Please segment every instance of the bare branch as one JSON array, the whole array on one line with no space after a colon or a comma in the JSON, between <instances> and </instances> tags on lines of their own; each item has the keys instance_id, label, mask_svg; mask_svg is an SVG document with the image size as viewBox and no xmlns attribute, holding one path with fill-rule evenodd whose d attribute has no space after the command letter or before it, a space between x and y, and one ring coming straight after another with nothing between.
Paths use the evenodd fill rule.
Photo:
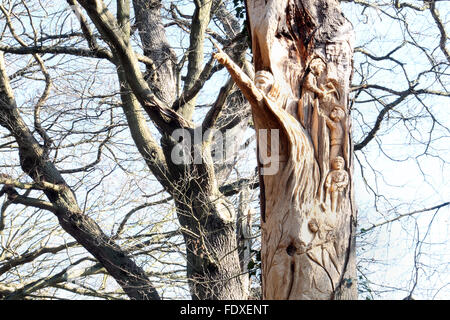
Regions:
<instances>
[{"instance_id":1,"label":"bare branch","mask_svg":"<svg viewBox=\"0 0 450 320\"><path fill-rule=\"evenodd\" d=\"M416 214L426 212L438 210L442 208L450 205L450 202L444 202L444 203L428 208L417 210L407 213L397 215L395 218L387 220L377 224L375 224L368 228L362 228L360 233L357 235L364 233L366 233L373 230L374 229L384 225L389 224L395 221L397 221L405 217L412 216Z\"/></svg>"}]
</instances>

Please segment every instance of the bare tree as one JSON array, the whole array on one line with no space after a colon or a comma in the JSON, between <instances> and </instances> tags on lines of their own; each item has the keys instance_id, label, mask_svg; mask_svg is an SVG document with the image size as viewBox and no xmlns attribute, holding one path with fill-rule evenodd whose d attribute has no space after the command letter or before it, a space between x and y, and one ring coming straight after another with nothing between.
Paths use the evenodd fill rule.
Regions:
<instances>
[{"instance_id":1,"label":"bare tree","mask_svg":"<svg viewBox=\"0 0 450 320\"><path fill-rule=\"evenodd\" d=\"M3 200L0 218L0 298L5 299L62 299L67 298L124 299L192 298L197 299L245 299L259 289L259 227L262 227L262 253L271 253L278 246L266 245L268 224L273 224L269 200L276 194L265 188L275 176L263 176L264 182L258 182L251 129L265 128L250 107L232 79L225 80L226 70L212 58L214 41L251 82L256 78L250 61L252 57L256 70L272 71L278 83L292 91L290 112L302 102L304 113L289 112L303 128L305 138L311 131L320 133L317 140L306 142L311 168L318 180L317 185L304 188L321 190L316 213L338 213L347 229L339 237L345 244L336 261L322 236L340 229L323 230L307 219L293 220L292 229L301 221L320 243L306 255L301 254L302 243L282 242L282 265L302 266L297 260L302 256L317 273L311 275L329 286L318 298L355 297L356 283L351 243L358 234L361 245L382 228L444 210L447 200L412 207L384 192L370 152L375 149L397 161L384 142L402 126L408 133L409 141L421 142L422 154L434 157L449 131L435 98L448 98L448 58L444 8L437 1L340 1L344 11L354 25L356 34L372 25L366 21L377 17L400 26L402 38L381 46L378 35L356 42L352 83L343 94L338 82L328 81L322 89L320 81L332 77L331 67L318 76L312 57L318 54L330 67L348 63L343 79L349 79L351 50L345 58L327 43L328 20L314 33L315 20L325 11L313 10L297 24L306 26L302 32L289 19L278 29L278 43L305 44L292 50L288 74L272 64L276 57L261 59L268 48L262 40L273 32L256 25L249 7L249 25L242 19L243 1L74 1L39 1L5 0L1 2L0 168ZM347 130L352 117L355 163L351 158L350 132L345 131L346 143L335 149L328 142L336 117L314 105L322 106L322 100L330 105L336 101L347 107L342 126ZM267 277L276 278L263 254L264 297L286 298L305 298L307 290L296 290L306 278L297 276L298 271L286 272L293 289L267 285ZM416 225L411 283L401 294L415 296L421 282L422 259L430 233ZM357 233L353 200L349 198L356 182L365 181L378 215L371 216L359 193L361 227ZM343 157L349 180L343 190L334 188L331 177L327 183L330 153ZM360 289L375 288L365 255L359 262ZM228 133L240 151L218 161L223 140ZM410 69L403 54L412 48L425 61L418 71ZM311 1L289 1L292 19L305 8L315 8ZM422 23L430 28L420 33L410 21L412 15L429 19ZM420 153L412 156L420 167L422 160ZM329 18L336 17L334 0ZM341 274L334 273L332 263L336 262ZM339 14L336 21L349 25ZM256 211L263 211L261 225ZM293 130L288 136L301 139ZM330 150L326 157L320 150ZM438 154L446 164L443 152Z\"/></svg>"},{"instance_id":2,"label":"bare tree","mask_svg":"<svg viewBox=\"0 0 450 320\"><path fill-rule=\"evenodd\" d=\"M446 52L448 33L444 28L448 4L444 1L341 1L344 10L359 34L356 46L352 95L353 130L355 145L355 172L358 177L358 196L359 200L358 267L362 298L402 298L411 295L425 299L445 298L448 280L444 277L449 267L445 252L446 233L442 228L446 225L445 216L448 211L448 192L442 179L448 171L448 152L444 146L448 140L449 124L442 107L448 103L448 73L449 61Z\"/></svg>"},{"instance_id":3,"label":"bare tree","mask_svg":"<svg viewBox=\"0 0 450 320\"><path fill-rule=\"evenodd\" d=\"M42 109L52 89L52 79L41 56L65 54L108 60L116 69L120 87L120 102L112 105L111 112L118 106L122 108L135 145L151 173L161 184L175 205L186 252L187 271L192 297L198 299L245 298L248 290L243 283L248 276L242 272L237 248L236 215L233 206L220 191L210 151L212 135L206 130L214 127L224 106L234 103L228 97L232 89L232 82L224 86L212 108L204 118L202 125L197 128L192 121L196 95L213 71L212 59L202 71L204 41L211 16L218 11L216 20L237 35L237 44L245 40L236 29L239 25L233 16L229 15L221 2L195 3L196 8L190 22L192 32L186 57L188 69L182 93L178 92L181 67L166 38L159 1L134 1L133 32L139 33L139 39L135 38L142 47L142 54L137 54L131 40L131 3L127 1L116 1L115 16L103 2L67 1L77 17L82 32L47 36L38 33L34 26L32 10L23 2L2 5L2 11L12 42L19 46L3 45L4 52L33 55L45 78L46 86L41 97L33 107L34 116L33 131L29 127L18 110L6 68L2 67L2 123L17 143L22 171L33 180L29 183L23 183L18 179L4 174L2 182L10 202L31 205L54 212L63 228L103 265L108 273L118 282L129 297L135 299L159 299L158 294L148 276L132 259L131 255L117 245L115 236L107 236L81 207L73 190L62 176L88 171L100 163L104 148L108 148L111 132L118 124L112 121L105 129L105 138L98 146L98 153L94 161L78 169L58 169L55 165L64 155L60 148L55 148L55 141L62 143L67 136L59 136L50 129L57 125L62 113L50 115L45 128L42 124ZM178 142L171 135L177 129L182 129L193 139L198 132L204 137L200 143L192 146L192 158L199 156L202 161L185 164L173 163L171 155L173 148ZM15 10L21 10L34 33L30 45L15 32ZM39 190L45 194L50 202L16 196L16 189ZM232 129L246 117L226 115L220 122ZM78 43L81 36L86 42L87 48L72 47L60 44L73 38ZM145 111L159 132L161 143L157 142L141 109ZM246 46L234 44L230 48L242 59ZM179 27L184 29L183 20L176 17L177 9L173 6L170 11ZM56 40L57 44L43 47L42 42ZM235 193L233 186L225 187L226 192ZM72 118L70 134L78 120ZM45 11L41 3L32 5ZM141 70L139 63L145 64L146 70ZM92 22L82 12L83 7ZM109 94L101 94L106 101ZM225 165L222 170L230 170Z\"/></svg>"}]
</instances>

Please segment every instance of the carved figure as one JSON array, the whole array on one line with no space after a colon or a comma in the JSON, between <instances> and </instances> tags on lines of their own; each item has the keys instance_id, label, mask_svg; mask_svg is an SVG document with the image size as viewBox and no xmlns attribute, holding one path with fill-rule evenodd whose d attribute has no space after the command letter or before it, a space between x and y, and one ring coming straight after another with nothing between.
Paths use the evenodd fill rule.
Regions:
<instances>
[{"instance_id":1,"label":"carved figure","mask_svg":"<svg viewBox=\"0 0 450 320\"><path fill-rule=\"evenodd\" d=\"M326 84L325 86L321 86L321 88L325 91L325 95L321 102L321 105L322 109L331 110L331 108L335 107L336 106L340 106L339 99L340 101L340 84L334 79L327 79L329 80Z\"/></svg>"},{"instance_id":2,"label":"carved figure","mask_svg":"<svg viewBox=\"0 0 450 320\"><path fill-rule=\"evenodd\" d=\"M347 183L340 187L339 172L329 172L328 139L328 132L325 120L319 118L319 108L329 115L331 105L327 103L327 97L334 99L332 93L342 89L327 79L325 62L317 56L310 64L310 71L304 81L299 102L294 94L296 88L291 89L283 77L274 78L282 72L258 71L253 81L218 47L214 56L229 72L231 76L251 105L255 129L280 130L279 151L279 169L275 175L265 175L261 173L265 168L259 160L261 197L261 235L262 239L261 256L263 280L263 296L267 299L328 299L334 296L342 270L342 254L335 252L340 245L335 235L338 215L322 214L316 196L318 189L329 194L335 211L342 191L350 179L346 176ZM314 157L314 152L320 147L326 148L322 158ZM308 199L305 206L301 205L299 194L303 194ZM262 64L260 70L272 70L272 66ZM329 186L324 189L327 173L330 173ZM315 142L311 143L313 132L315 122ZM346 215L342 214L338 219L346 219ZM334 167L344 168L345 163ZM340 208L347 208L343 202ZM295 112L290 112L292 105ZM301 120L295 118L296 113ZM267 149L272 147L267 143Z\"/></svg>"},{"instance_id":3,"label":"carved figure","mask_svg":"<svg viewBox=\"0 0 450 320\"><path fill-rule=\"evenodd\" d=\"M275 102L257 89L258 93L262 98L258 101L253 94L253 90L240 79L236 82L251 103L255 129L280 129L280 152L284 151L287 159L275 175L265 175L260 187L263 193L265 206L261 206L261 274L263 299L356 299L357 285L349 285L347 279L355 279L356 269L354 247L351 241L355 228L349 228L357 214L351 198L352 191L351 124L348 107L349 86L352 69L352 46L354 33L351 24L343 16L336 0L286 0L280 1L246 0L248 28L252 41L253 64L256 70L269 70L282 90ZM344 164L336 166L344 168L343 180L348 179L347 187L338 187L337 173L331 173L330 154L330 130L324 117L319 115L319 111L330 117L334 107L340 107L346 116L339 123L344 130L338 155L344 159ZM282 104L283 91L293 100L287 104ZM333 196L333 209L338 210L339 215L330 211L330 200ZM232 67L227 67L234 78L238 76ZM324 187L329 173L329 188ZM322 202L328 207L323 211L320 206ZM258 141L258 148L266 142ZM336 137L342 137L335 130ZM298 115L297 120L290 115ZM341 61L345 55L345 64Z\"/></svg>"},{"instance_id":4,"label":"carved figure","mask_svg":"<svg viewBox=\"0 0 450 320\"><path fill-rule=\"evenodd\" d=\"M344 191L345 187L347 186L349 182L348 173L344 170L345 162L343 158L338 156L331 161L331 165L332 171L330 171L327 177L325 185L326 189L326 194L330 196L331 206L331 211L336 213L337 207L339 194Z\"/></svg>"},{"instance_id":5,"label":"carved figure","mask_svg":"<svg viewBox=\"0 0 450 320\"><path fill-rule=\"evenodd\" d=\"M298 121L295 117L295 111L292 115L289 111L294 104L297 105L297 101L292 98L285 90L284 92L270 71L262 70L256 72L255 77L253 81L241 70L239 66L234 63L229 56L218 47L216 46L218 51L213 55L216 60L227 68L231 76L249 102L254 108L257 104L265 110L264 104L270 112L274 112L283 117L288 117L290 121Z\"/></svg>"},{"instance_id":6,"label":"carved figure","mask_svg":"<svg viewBox=\"0 0 450 320\"><path fill-rule=\"evenodd\" d=\"M271 87L274 82L273 77L270 72L266 71L260 71L255 74L256 82L257 80L258 85L253 81L233 62L229 56L218 47L216 46L218 52L214 53L213 55L216 60L227 68L231 76L251 104L257 105L268 93Z\"/></svg>"},{"instance_id":7,"label":"carved figure","mask_svg":"<svg viewBox=\"0 0 450 320\"><path fill-rule=\"evenodd\" d=\"M342 109L338 107L334 107L331 112L329 117L321 112L320 113L325 119L327 125L330 131L330 159L335 159L336 157L341 155L341 150L343 145L345 132L341 122L341 120L345 118L345 113Z\"/></svg>"},{"instance_id":8,"label":"carved figure","mask_svg":"<svg viewBox=\"0 0 450 320\"><path fill-rule=\"evenodd\" d=\"M306 80L304 85L307 90L316 94L320 99L324 97L327 93L321 86L320 79L326 69L326 65L324 61L320 58L315 58L310 64L311 72L307 75Z\"/></svg>"},{"instance_id":9,"label":"carved figure","mask_svg":"<svg viewBox=\"0 0 450 320\"><path fill-rule=\"evenodd\" d=\"M334 93L338 101L340 97L339 89L341 87L336 79L331 79L323 72L328 69L324 61L320 58L315 58L310 64L310 68L311 72L307 75L305 80L304 87L309 92L316 94L318 99L332 102L331 93Z\"/></svg>"},{"instance_id":10,"label":"carved figure","mask_svg":"<svg viewBox=\"0 0 450 320\"><path fill-rule=\"evenodd\" d=\"M310 64L310 68L311 72L307 74L303 87L304 92L303 97L303 103L299 103L298 114L300 120L302 124L306 127L310 122L310 117L311 107L315 107L316 103L318 105L319 99L325 98L326 91L320 88L320 79L322 75L326 68L326 66L323 60L319 58L315 58ZM303 107L305 105L306 109Z\"/></svg>"},{"instance_id":11,"label":"carved figure","mask_svg":"<svg viewBox=\"0 0 450 320\"><path fill-rule=\"evenodd\" d=\"M273 74L267 71L262 70L255 73L255 77L254 81L257 88L264 92L266 94L268 94L271 88L274 83L274 79Z\"/></svg>"},{"instance_id":12,"label":"carved figure","mask_svg":"<svg viewBox=\"0 0 450 320\"><path fill-rule=\"evenodd\" d=\"M276 80L271 72L263 70L256 72L254 80L255 86L259 89L265 94L267 98L273 102L280 108L286 111L291 115L296 118L297 112L298 100L294 98L281 88L279 84Z\"/></svg>"},{"instance_id":13,"label":"carved figure","mask_svg":"<svg viewBox=\"0 0 450 320\"><path fill-rule=\"evenodd\" d=\"M254 82L256 87L262 91L267 97L273 101L275 101L279 98L280 94L280 89L278 85L277 85L271 72L262 70L255 73L255 77Z\"/></svg>"},{"instance_id":14,"label":"carved figure","mask_svg":"<svg viewBox=\"0 0 450 320\"><path fill-rule=\"evenodd\" d=\"M310 131L316 159L318 155L318 121L319 101L325 97L326 91L319 85L325 81L322 76L326 68L325 62L320 58L314 58L310 64L310 71L306 77L303 88L304 93L299 101L298 111L298 116L302 125Z\"/></svg>"},{"instance_id":15,"label":"carved figure","mask_svg":"<svg viewBox=\"0 0 450 320\"><path fill-rule=\"evenodd\" d=\"M304 85L304 93L302 99L299 100L298 110L298 114L300 121L305 128L309 129L313 144L316 158L318 159L319 153L319 115L323 109L328 112L334 107L338 106L340 97L339 89L340 89L339 83L332 79L328 79L328 76L324 73L327 67L324 61L320 58L314 58L310 64L310 69L311 71L306 77ZM306 110L303 106L303 103L306 107Z\"/></svg>"},{"instance_id":16,"label":"carved figure","mask_svg":"<svg viewBox=\"0 0 450 320\"><path fill-rule=\"evenodd\" d=\"M264 97L268 98L272 101L276 101L280 95L280 87L276 84L272 73L268 71L262 70L255 72L254 82L233 62L229 56L218 47L216 47L219 51L213 54L213 55L216 60L227 68L231 76L246 97L251 103L256 104L264 100Z\"/></svg>"}]
</instances>

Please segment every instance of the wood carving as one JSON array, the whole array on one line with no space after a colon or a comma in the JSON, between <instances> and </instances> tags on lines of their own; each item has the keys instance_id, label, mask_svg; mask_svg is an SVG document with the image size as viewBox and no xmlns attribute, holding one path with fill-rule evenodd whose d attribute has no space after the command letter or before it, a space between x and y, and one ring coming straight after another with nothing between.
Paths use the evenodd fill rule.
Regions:
<instances>
[{"instance_id":1,"label":"wood carving","mask_svg":"<svg viewBox=\"0 0 450 320\"><path fill-rule=\"evenodd\" d=\"M263 299L355 299L357 294L353 236L356 218L356 210L353 199L352 171L353 165L350 135L351 123L348 107L349 86L352 72L353 33L351 24L342 16L338 0L246 0L248 26L251 35L253 58L256 72L254 82L221 50L215 54L216 59L227 68L231 76L251 105L259 149L277 150L279 157L270 157L277 165L278 171L269 175L264 169L271 164L259 158L262 226L261 253L262 263ZM259 139L262 131L279 131L279 141ZM262 143L277 147L269 148Z\"/></svg>"},{"instance_id":2,"label":"wood carving","mask_svg":"<svg viewBox=\"0 0 450 320\"><path fill-rule=\"evenodd\" d=\"M324 118L327 126L330 132L330 159L332 160L341 155L342 155L342 149L344 142L345 136L345 132L343 126L341 122L345 118L345 114L343 110L338 107L334 107L331 112L329 117L322 113L320 113Z\"/></svg>"},{"instance_id":3,"label":"wood carving","mask_svg":"<svg viewBox=\"0 0 450 320\"><path fill-rule=\"evenodd\" d=\"M348 184L348 173L344 169L345 163L343 157L337 156L332 160L331 164L332 169L329 173L327 177L325 186L327 191L325 195L329 195L331 206L331 212L337 212L338 198L342 193Z\"/></svg>"}]
</instances>

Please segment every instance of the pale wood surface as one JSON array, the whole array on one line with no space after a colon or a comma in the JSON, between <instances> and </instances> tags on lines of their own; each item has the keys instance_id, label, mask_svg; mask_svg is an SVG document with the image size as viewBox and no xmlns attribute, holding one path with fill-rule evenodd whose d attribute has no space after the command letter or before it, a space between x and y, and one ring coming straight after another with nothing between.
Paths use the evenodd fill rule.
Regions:
<instances>
[{"instance_id":1,"label":"pale wood surface","mask_svg":"<svg viewBox=\"0 0 450 320\"><path fill-rule=\"evenodd\" d=\"M250 79L220 50L215 56L218 61L227 67L228 71L251 105L258 140L259 160L262 209L262 271L264 299L355 299L357 294L353 236L356 220L356 210L353 199L351 124L348 107L349 86L352 72L353 36L352 26L341 14L338 1L286 0L274 1L248 0L246 4L252 43L253 56L256 74L254 80ZM266 129L269 137L271 130L279 130L279 161L277 174L268 174L264 170L272 164L267 162L266 150L272 150L269 145L274 142L263 136L261 129Z\"/></svg>"}]
</instances>

